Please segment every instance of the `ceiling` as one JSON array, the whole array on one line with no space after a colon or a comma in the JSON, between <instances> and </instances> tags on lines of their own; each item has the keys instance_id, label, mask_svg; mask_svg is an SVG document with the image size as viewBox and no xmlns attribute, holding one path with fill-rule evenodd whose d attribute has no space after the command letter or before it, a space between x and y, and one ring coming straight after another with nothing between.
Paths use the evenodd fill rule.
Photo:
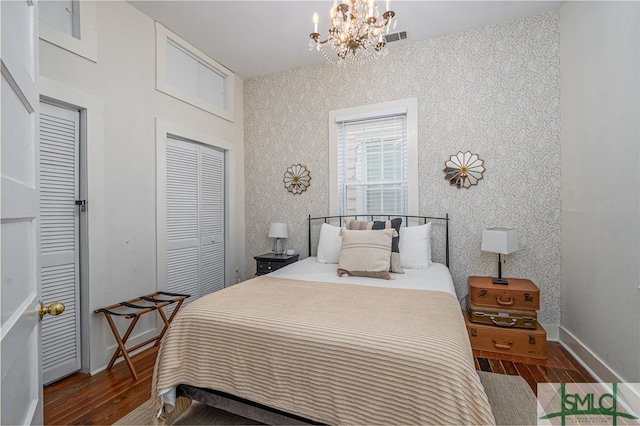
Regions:
<instances>
[{"instance_id":1,"label":"ceiling","mask_svg":"<svg viewBox=\"0 0 640 426\"><path fill-rule=\"evenodd\" d=\"M316 1L248 1L242 0L228 1L142 0L128 2L140 11L157 21L244 79L266 75L291 69L325 62L323 54L309 48L309 34L313 31L312 16L316 11L320 14L319 31L324 36L329 25L328 15L332 0ZM408 39L388 44L390 50L404 44L542 13L556 9L561 5L561 1L448 1L391 0L391 8L396 12L397 26L394 31L407 31ZM380 0L380 10L384 10L384 3Z\"/></svg>"}]
</instances>

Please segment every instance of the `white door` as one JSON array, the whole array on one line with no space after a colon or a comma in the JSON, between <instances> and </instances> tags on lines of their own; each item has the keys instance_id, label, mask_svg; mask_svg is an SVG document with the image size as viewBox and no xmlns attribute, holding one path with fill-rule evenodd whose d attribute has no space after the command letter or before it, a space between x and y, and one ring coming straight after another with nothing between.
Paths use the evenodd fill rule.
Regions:
<instances>
[{"instance_id":1,"label":"white door","mask_svg":"<svg viewBox=\"0 0 640 426\"><path fill-rule=\"evenodd\" d=\"M201 275L201 296L220 290L224 287L224 188L225 184L224 175L224 153L204 146L200 146L200 217Z\"/></svg>"},{"instance_id":2,"label":"white door","mask_svg":"<svg viewBox=\"0 0 640 426\"><path fill-rule=\"evenodd\" d=\"M188 294L193 296L186 301L190 302L201 296L224 288L224 153L199 144L168 138L166 155L167 169L167 287L169 292Z\"/></svg>"},{"instance_id":3,"label":"white door","mask_svg":"<svg viewBox=\"0 0 640 426\"><path fill-rule=\"evenodd\" d=\"M37 129L38 91L37 87L38 63L37 9L34 2L22 1L1 1L1 59L2 65L1 98L1 271L1 327L1 410L0 423L5 424L41 424L43 420L42 407L42 382L40 362L40 325L38 312L39 294L39 241L38 144Z\"/></svg>"},{"instance_id":4,"label":"white door","mask_svg":"<svg viewBox=\"0 0 640 426\"><path fill-rule=\"evenodd\" d=\"M44 301L56 300L63 302L66 308L64 316L57 318L47 315L42 322L42 351L43 381L45 385L77 371L81 368L80 347L79 270L79 218L82 208L75 204L79 194L78 171L79 128L80 114L78 110L73 110L40 102L40 194L41 276L41 296Z\"/></svg>"}]
</instances>

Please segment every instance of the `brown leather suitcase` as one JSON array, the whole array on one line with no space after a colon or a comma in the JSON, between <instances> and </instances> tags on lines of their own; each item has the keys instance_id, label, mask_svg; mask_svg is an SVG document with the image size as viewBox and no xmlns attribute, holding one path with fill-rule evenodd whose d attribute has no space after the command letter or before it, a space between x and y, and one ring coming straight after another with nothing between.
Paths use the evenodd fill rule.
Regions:
<instances>
[{"instance_id":1,"label":"brown leather suitcase","mask_svg":"<svg viewBox=\"0 0 640 426\"><path fill-rule=\"evenodd\" d=\"M539 323L536 330L498 327L489 325L474 323L470 321L467 312L463 311L466 325L472 348L478 350L535 358L542 359L547 359L546 331Z\"/></svg>"},{"instance_id":2,"label":"brown leather suitcase","mask_svg":"<svg viewBox=\"0 0 640 426\"><path fill-rule=\"evenodd\" d=\"M488 306L527 310L538 310L540 307L540 291L536 285L530 280L523 279L507 278L508 285L493 284L491 277L486 277L470 276L468 280L469 286L469 300L476 306Z\"/></svg>"},{"instance_id":3,"label":"brown leather suitcase","mask_svg":"<svg viewBox=\"0 0 640 426\"><path fill-rule=\"evenodd\" d=\"M477 306L473 304L468 295L467 300L467 311L471 322L506 327L533 329L537 329L537 312L532 310L527 310L485 306Z\"/></svg>"}]
</instances>

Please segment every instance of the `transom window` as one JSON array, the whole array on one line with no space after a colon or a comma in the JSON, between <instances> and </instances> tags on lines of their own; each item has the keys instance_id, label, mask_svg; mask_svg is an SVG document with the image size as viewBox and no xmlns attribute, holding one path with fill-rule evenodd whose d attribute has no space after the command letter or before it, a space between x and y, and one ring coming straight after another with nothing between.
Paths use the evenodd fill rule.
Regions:
<instances>
[{"instance_id":1,"label":"transom window","mask_svg":"<svg viewBox=\"0 0 640 426\"><path fill-rule=\"evenodd\" d=\"M61 32L76 39L80 39L80 19L79 12L80 6L78 0L51 0L39 2L39 15L40 21Z\"/></svg>"},{"instance_id":2,"label":"transom window","mask_svg":"<svg viewBox=\"0 0 640 426\"><path fill-rule=\"evenodd\" d=\"M97 63L97 36L96 1L70 0L47 0L38 2L39 30L39 37L54 45Z\"/></svg>"},{"instance_id":3,"label":"transom window","mask_svg":"<svg viewBox=\"0 0 640 426\"><path fill-rule=\"evenodd\" d=\"M229 121L234 122L234 99L235 77L232 72L160 24L156 21L156 89L175 98Z\"/></svg>"}]
</instances>

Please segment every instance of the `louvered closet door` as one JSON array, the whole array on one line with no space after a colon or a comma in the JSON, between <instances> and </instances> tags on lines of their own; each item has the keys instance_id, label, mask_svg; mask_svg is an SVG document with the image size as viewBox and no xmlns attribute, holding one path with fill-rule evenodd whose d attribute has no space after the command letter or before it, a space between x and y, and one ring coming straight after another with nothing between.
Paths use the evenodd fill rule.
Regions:
<instances>
[{"instance_id":1,"label":"louvered closet door","mask_svg":"<svg viewBox=\"0 0 640 426\"><path fill-rule=\"evenodd\" d=\"M224 156L222 152L205 147L200 146L201 192L200 196L201 234L201 291L203 295L222 289L224 285Z\"/></svg>"},{"instance_id":2,"label":"louvered closet door","mask_svg":"<svg viewBox=\"0 0 640 426\"><path fill-rule=\"evenodd\" d=\"M80 369L79 298L79 253L78 246L79 218L79 208L75 206L75 201L78 197L78 156L79 134L79 112L47 104L41 102L40 125L40 168L41 256L42 301L62 301L65 306L65 312L58 317L46 316L42 320L43 366L43 383L49 383L74 372Z\"/></svg>"},{"instance_id":3,"label":"louvered closet door","mask_svg":"<svg viewBox=\"0 0 640 426\"><path fill-rule=\"evenodd\" d=\"M192 295L186 302L191 302L201 296L223 288L224 284L224 157L223 153L204 146L171 138L167 138L167 248L167 287L169 292L186 293Z\"/></svg>"}]
</instances>

